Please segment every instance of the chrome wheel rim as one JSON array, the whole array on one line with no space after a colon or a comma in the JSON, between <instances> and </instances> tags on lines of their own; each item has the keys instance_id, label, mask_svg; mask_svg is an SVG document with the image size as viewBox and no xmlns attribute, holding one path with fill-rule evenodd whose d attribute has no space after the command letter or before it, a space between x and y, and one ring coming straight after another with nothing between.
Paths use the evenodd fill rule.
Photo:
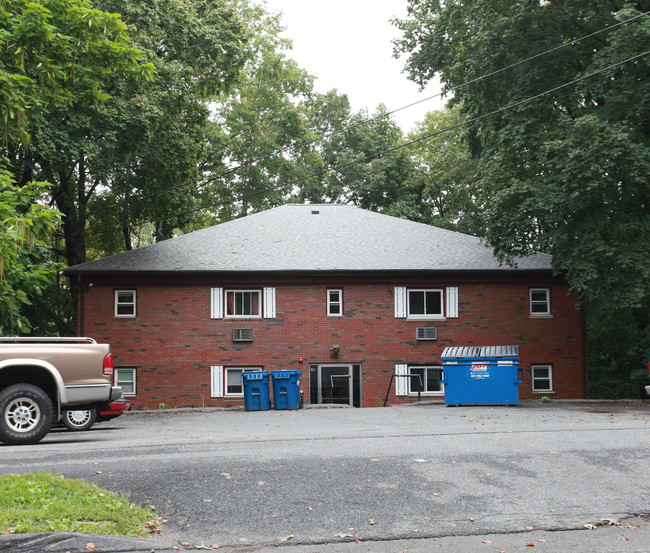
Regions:
<instances>
[{"instance_id":1,"label":"chrome wheel rim","mask_svg":"<svg viewBox=\"0 0 650 553\"><path fill-rule=\"evenodd\" d=\"M41 417L41 412L37 403L30 399L26 398L20 398L11 402L5 412L5 421L8 427L15 432L24 433L31 431L38 425Z\"/></svg>"},{"instance_id":2,"label":"chrome wheel rim","mask_svg":"<svg viewBox=\"0 0 650 553\"><path fill-rule=\"evenodd\" d=\"M91 418L91 414L90 410L76 410L72 411L67 411L66 417L69 423L75 426L82 426L88 422Z\"/></svg>"}]
</instances>

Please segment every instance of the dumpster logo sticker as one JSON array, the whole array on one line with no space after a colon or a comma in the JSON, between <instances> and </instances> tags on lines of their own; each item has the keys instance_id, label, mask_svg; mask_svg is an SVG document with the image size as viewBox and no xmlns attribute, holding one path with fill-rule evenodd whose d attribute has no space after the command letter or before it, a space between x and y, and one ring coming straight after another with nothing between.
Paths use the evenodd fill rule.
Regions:
<instances>
[{"instance_id":1,"label":"dumpster logo sticker","mask_svg":"<svg viewBox=\"0 0 650 553\"><path fill-rule=\"evenodd\" d=\"M474 379L486 379L490 378L489 367L488 369L488 364L482 363L484 364L473 364L471 368L470 376Z\"/></svg>"}]
</instances>

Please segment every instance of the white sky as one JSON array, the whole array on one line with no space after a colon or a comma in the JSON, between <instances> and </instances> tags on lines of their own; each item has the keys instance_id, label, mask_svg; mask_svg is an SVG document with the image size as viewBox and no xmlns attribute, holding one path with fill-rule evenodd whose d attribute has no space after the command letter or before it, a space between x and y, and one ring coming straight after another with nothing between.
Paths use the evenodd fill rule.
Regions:
<instances>
[{"instance_id":1,"label":"white sky","mask_svg":"<svg viewBox=\"0 0 650 553\"><path fill-rule=\"evenodd\" d=\"M393 16L402 17L406 14L406 0L265 0L270 12L283 12L282 23L286 30L283 36L293 41L293 50L287 54L301 66L316 77L315 90L324 93L334 88L340 93L347 94L354 113L366 107L371 115L381 102L391 111L439 93L439 86L433 83L420 93L419 88L402 73L405 58L396 59L392 56L393 48L391 40L400 36L400 31L389 22ZM398 112L392 116L405 132L410 131L416 122L423 120L425 113L443 107L443 100L436 98Z\"/></svg>"}]
</instances>

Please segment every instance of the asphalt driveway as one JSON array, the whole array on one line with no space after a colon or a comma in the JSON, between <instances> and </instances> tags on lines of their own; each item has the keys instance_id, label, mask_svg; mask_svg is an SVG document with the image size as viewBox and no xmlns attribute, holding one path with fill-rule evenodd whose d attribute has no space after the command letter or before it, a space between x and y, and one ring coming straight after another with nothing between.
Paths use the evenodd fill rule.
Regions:
<instances>
[{"instance_id":1,"label":"asphalt driveway","mask_svg":"<svg viewBox=\"0 0 650 553\"><path fill-rule=\"evenodd\" d=\"M344 551L356 545L358 551L416 551L469 539L479 551L517 550L497 540L515 538L524 551L535 538L538 549L563 534L571 537L573 551L598 551L587 544L610 531L612 542L603 551L643 551L639 544L650 538L647 523L650 512L650 404L643 402L522 403L515 407L446 407L440 404L364 409L313 409L255 412L202 410L132 413L83 433L53 432L39 445L0 447L0 474L47 470L92 481L103 487L128 494L135 503L153 505L166 522L157 543L184 549L219 546L220 550L258 551L279 546L302 552ZM14 551L28 551L30 546L13 541ZM75 550L67 542L64 551Z\"/></svg>"}]
</instances>

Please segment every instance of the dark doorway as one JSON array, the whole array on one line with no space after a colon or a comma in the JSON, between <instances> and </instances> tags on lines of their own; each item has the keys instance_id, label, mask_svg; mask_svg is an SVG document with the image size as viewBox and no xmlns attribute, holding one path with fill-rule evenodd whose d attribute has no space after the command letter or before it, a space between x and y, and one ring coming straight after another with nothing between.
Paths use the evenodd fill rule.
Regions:
<instances>
[{"instance_id":1,"label":"dark doorway","mask_svg":"<svg viewBox=\"0 0 650 553\"><path fill-rule=\"evenodd\" d=\"M324 364L310 366L310 402L318 404L342 404L357 407L361 407L361 366L357 364Z\"/></svg>"}]
</instances>

